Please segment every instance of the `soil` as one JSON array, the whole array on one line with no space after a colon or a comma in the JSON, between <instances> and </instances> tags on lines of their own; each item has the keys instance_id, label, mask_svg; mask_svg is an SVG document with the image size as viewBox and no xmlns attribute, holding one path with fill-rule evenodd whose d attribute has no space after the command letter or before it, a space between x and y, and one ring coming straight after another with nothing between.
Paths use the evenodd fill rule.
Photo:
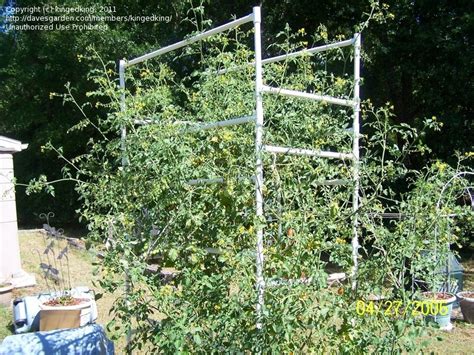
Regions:
<instances>
[{"instance_id":1,"label":"soil","mask_svg":"<svg viewBox=\"0 0 474 355\"><path fill-rule=\"evenodd\" d=\"M428 292L423 294L423 297L427 299L443 300L447 300L453 297L451 294L439 292L438 293Z\"/></svg>"},{"instance_id":2,"label":"soil","mask_svg":"<svg viewBox=\"0 0 474 355\"><path fill-rule=\"evenodd\" d=\"M64 306L73 306L81 304L89 301L89 299L83 298L75 298L71 296L64 296L62 297L58 297L50 300L43 303L45 306L51 306L55 307L56 305L57 307Z\"/></svg>"},{"instance_id":3,"label":"soil","mask_svg":"<svg viewBox=\"0 0 474 355\"><path fill-rule=\"evenodd\" d=\"M474 300L474 292L466 292L462 294L462 297L469 298L473 298Z\"/></svg>"}]
</instances>

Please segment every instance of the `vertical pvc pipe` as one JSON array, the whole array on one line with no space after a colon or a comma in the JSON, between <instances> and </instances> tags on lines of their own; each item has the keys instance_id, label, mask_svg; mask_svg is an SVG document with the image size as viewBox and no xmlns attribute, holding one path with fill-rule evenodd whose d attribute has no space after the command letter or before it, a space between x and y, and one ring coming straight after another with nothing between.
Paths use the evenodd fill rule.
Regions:
<instances>
[{"instance_id":1,"label":"vertical pvc pipe","mask_svg":"<svg viewBox=\"0 0 474 355\"><path fill-rule=\"evenodd\" d=\"M125 62L124 60L120 60L119 65L119 83L121 92L120 97L120 109L123 113L124 112L126 108L125 103ZM122 125L121 130L121 139L122 161L122 166L125 166L127 164L126 153L126 133L127 135L126 127Z\"/></svg>"},{"instance_id":2,"label":"vertical pvc pipe","mask_svg":"<svg viewBox=\"0 0 474 355\"><path fill-rule=\"evenodd\" d=\"M353 163L353 172L354 186L352 202L353 202L353 225L352 252L353 266L351 275L352 277L352 288L354 291L357 287L357 281L359 250L358 226L359 222L358 218L359 200L360 176L359 148L360 126L359 118L360 112L360 59L361 37L361 33L356 33L354 37L354 94L353 99L355 103L353 115L353 129L354 133L353 142L353 154L354 158Z\"/></svg>"},{"instance_id":3,"label":"vertical pvc pipe","mask_svg":"<svg viewBox=\"0 0 474 355\"><path fill-rule=\"evenodd\" d=\"M259 330L262 326L262 318L264 303L264 288L265 286L263 274L264 261L263 248L263 228L262 224L263 218L263 164L262 160L263 144L263 128L264 122L263 113L262 90L263 84L262 69L261 24L261 14L260 7L253 7L254 25L255 64L256 86L255 90L256 100L256 136L255 140L256 158L256 224L256 278L257 300L256 309L257 321L256 325Z\"/></svg>"},{"instance_id":4,"label":"vertical pvc pipe","mask_svg":"<svg viewBox=\"0 0 474 355\"><path fill-rule=\"evenodd\" d=\"M126 65L124 60L120 60L119 65L119 84L121 92L120 95L120 109L122 113L126 110L125 95L125 65ZM121 155L122 153L121 164L123 168L127 165L126 146L126 137L127 133L126 128L123 124L121 130ZM125 271L125 283L124 288L125 294L128 298L130 291L130 282L127 268ZM131 331L129 330L126 336L126 341L127 353L131 353L129 346L131 339Z\"/></svg>"}]
</instances>

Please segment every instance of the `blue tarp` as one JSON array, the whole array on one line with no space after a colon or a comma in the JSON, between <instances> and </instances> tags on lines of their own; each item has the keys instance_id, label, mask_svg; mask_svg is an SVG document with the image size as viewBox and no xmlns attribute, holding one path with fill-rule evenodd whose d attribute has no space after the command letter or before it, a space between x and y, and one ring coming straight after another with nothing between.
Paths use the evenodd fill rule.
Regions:
<instances>
[{"instance_id":1,"label":"blue tarp","mask_svg":"<svg viewBox=\"0 0 474 355\"><path fill-rule=\"evenodd\" d=\"M113 342L106 337L103 327L97 324L91 324L79 328L29 333L9 336L4 339L0 346L0 355L48 355L52 354L69 355L93 355L91 354L109 355L114 354L114 347Z\"/></svg>"}]
</instances>

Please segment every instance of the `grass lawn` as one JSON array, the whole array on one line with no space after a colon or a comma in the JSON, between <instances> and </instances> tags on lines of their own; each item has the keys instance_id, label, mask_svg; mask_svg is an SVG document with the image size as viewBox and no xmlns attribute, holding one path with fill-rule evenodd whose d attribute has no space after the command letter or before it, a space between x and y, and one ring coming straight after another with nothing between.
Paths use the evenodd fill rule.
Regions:
<instances>
[{"instance_id":1,"label":"grass lawn","mask_svg":"<svg viewBox=\"0 0 474 355\"><path fill-rule=\"evenodd\" d=\"M11 328L10 326L11 322L10 321L11 317L11 313L9 309L5 307L1 306L0 307L0 339L2 339L11 334L12 334Z\"/></svg>"},{"instance_id":2,"label":"grass lawn","mask_svg":"<svg viewBox=\"0 0 474 355\"><path fill-rule=\"evenodd\" d=\"M431 334L432 342L424 352L425 353L443 354L448 351L453 354L474 354L474 324L468 324L462 321L454 321L455 328L452 332L434 331ZM19 235L22 263L24 269L28 272L35 274L37 278L37 286L14 291L14 297L19 297L47 291L46 284L40 273L39 262L39 258L34 249L44 249L44 243L41 233L36 231L20 231ZM91 264L95 257L92 253L82 250L71 248L69 255L71 271L71 282L73 286L86 286L93 289L92 281L95 277L91 274L93 268ZM97 301L98 311L98 323L104 325L112 318L109 314L109 310L114 301L114 296L109 294L105 294L102 298ZM0 340L6 336L12 334L12 321L11 310L0 306ZM462 263L465 269L465 289L474 289L474 256L471 252L467 257L465 256ZM125 342L124 338L115 342L116 353L123 353ZM96 292L101 291L97 289Z\"/></svg>"}]
</instances>

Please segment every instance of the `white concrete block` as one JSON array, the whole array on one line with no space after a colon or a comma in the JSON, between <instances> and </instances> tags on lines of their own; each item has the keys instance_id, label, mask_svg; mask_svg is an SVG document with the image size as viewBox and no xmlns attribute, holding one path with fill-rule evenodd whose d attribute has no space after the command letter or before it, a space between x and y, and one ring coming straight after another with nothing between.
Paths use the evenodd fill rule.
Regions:
<instances>
[{"instance_id":1,"label":"white concrete block","mask_svg":"<svg viewBox=\"0 0 474 355\"><path fill-rule=\"evenodd\" d=\"M12 183L14 177L13 170L9 169L0 169L0 183Z\"/></svg>"},{"instance_id":2,"label":"white concrete block","mask_svg":"<svg viewBox=\"0 0 474 355\"><path fill-rule=\"evenodd\" d=\"M13 169L13 159L11 154L0 154L0 169Z\"/></svg>"},{"instance_id":3,"label":"white concrete block","mask_svg":"<svg viewBox=\"0 0 474 355\"><path fill-rule=\"evenodd\" d=\"M11 201L0 201L0 227L2 223L9 222L13 222L17 223L17 219L16 206L15 200Z\"/></svg>"},{"instance_id":4,"label":"white concrete block","mask_svg":"<svg viewBox=\"0 0 474 355\"><path fill-rule=\"evenodd\" d=\"M10 183L0 183L0 203L3 201L14 201L15 199L15 191L13 185Z\"/></svg>"},{"instance_id":5,"label":"white concrete block","mask_svg":"<svg viewBox=\"0 0 474 355\"><path fill-rule=\"evenodd\" d=\"M19 245L17 231L17 221L11 222L0 223L0 279L10 279L12 275L20 273L22 271L21 267Z\"/></svg>"}]
</instances>

